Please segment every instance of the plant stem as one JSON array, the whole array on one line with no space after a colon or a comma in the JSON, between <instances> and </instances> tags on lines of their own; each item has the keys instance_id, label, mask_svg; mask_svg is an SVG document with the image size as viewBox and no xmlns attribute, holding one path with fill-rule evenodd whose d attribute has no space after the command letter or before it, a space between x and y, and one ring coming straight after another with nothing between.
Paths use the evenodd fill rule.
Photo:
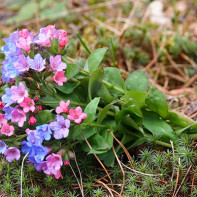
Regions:
<instances>
[{"instance_id":1,"label":"plant stem","mask_svg":"<svg viewBox=\"0 0 197 197\"><path fill-rule=\"evenodd\" d=\"M195 134L187 134L189 138L196 139L197 139L197 133L193 133Z\"/></svg>"}]
</instances>

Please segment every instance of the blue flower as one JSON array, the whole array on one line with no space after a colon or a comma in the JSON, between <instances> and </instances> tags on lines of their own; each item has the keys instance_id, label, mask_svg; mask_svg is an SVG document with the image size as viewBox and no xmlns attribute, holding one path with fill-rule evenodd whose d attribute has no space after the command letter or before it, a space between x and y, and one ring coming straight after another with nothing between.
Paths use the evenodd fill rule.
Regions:
<instances>
[{"instance_id":1,"label":"blue flower","mask_svg":"<svg viewBox=\"0 0 197 197\"><path fill-rule=\"evenodd\" d=\"M4 154L5 150L7 149L7 145L1 140L0 141L0 153L3 154Z\"/></svg>"},{"instance_id":2,"label":"blue flower","mask_svg":"<svg viewBox=\"0 0 197 197\"><path fill-rule=\"evenodd\" d=\"M43 142L43 138L40 136L38 132L34 131L30 131L27 137L27 142L28 140L27 145L30 147L34 145L37 146L40 146L42 143Z\"/></svg>"},{"instance_id":3,"label":"blue flower","mask_svg":"<svg viewBox=\"0 0 197 197\"><path fill-rule=\"evenodd\" d=\"M40 162L44 160L45 156L47 155L49 151L48 148L41 145L37 146L29 144L27 141L23 141L21 144L22 146L21 151L25 154L29 153L28 156L28 160L35 164L39 164Z\"/></svg>"},{"instance_id":4,"label":"blue flower","mask_svg":"<svg viewBox=\"0 0 197 197\"><path fill-rule=\"evenodd\" d=\"M12 93L10 88L6 87L4 90L6 94L2 95L2 97L1 98L4 103L6 103L5 107L7 107L14 103L15 103L11 98Z\"/></svg>"},{"instance_id":5,"label":"blue flower","mask_svg":"<svg viewBox=\"0 0 197 197\"><path fill-rule=\"evenodd\" d=\"M36 129L38 133L42 138L46 140L50 140L51 139L51 135L52 133L48 124L44 124L44 125L37 126Z\"/></svg>"},{"instance_id":6,"label":"blue flower","mask_svg":"<svg viewBox=\"0 0 197 197\"><path fill-rule=\"evenodd\" d=\"M6 105L3 109L4 113L5 111L4 118L8 120L9 120L13 117L12 116L11 112L15 109L16 109L16 108L9 106L6 107Z\"/></svg>"}]
</instances>

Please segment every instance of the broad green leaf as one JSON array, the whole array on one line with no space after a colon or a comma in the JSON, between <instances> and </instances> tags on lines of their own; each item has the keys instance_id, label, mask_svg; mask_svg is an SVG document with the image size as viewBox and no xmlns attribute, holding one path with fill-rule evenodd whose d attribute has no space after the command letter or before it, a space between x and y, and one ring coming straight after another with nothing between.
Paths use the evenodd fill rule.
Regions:
<instances>
[{"instance_id":1,"label":"broad green leaf","mask_svg":"<svg viewBox=\"0 0 197 197\"><path fill-rule=\"evenodd\" d=\"M109 167L113 167L114 165L115 157L114 153L112 149L111 149L106 152L102 154L99 154L98 156L102 161L103 159L104 164Z\"/></svg>"},{"instance_id":2,"label":"broad green leaf","mask_svg":"<svg viewBox=\"0 0 197 197\"><path fill-rule=\"evenodd\" d=\"M104 119L106 118L107 114L107 113L111 107L115 102L114 102L112 103L111 103L105 106L99 113L97 119L97 123L101 124Z\"/></svg>"},{"instance_id":3,"label":"broad green leaf","mask_svg":"<svg viewBox=\"0 0 197 197\"><path fill-rule=\"evenodd\" d=\"M98 106L100 99L101 98L97 98L97 97L95 98L89 103L88 104L84 110L84 113L88 114L87 115L87 117L84 121L84 122L89 123L93 122L96 118L96 110Z\"/></svg>"},{"instance_id":4,"label":"broad green leaf","mask_svg":"<svg viewBox=\"0 0 197 197\"><path fill-rule=\"evenodd\" d=\"M84 138L82 134L82 131L83 133L86 138L87 139L93 135L97 132L95 127L83 127L79 125L77 125L73 128L72 135L72 140L84 140Z\"/></svg>"},{"instance_id":5,"label":"broad green leaf","mask_svg":"<svg viewBox=\"0 0 197 197\"><path fill-rule=\"evenodd\" d=\"M40 100L43 105L46 105L51 107L55 109L58 105L59 107L59 102L60 102L57 98L50 96L47 95L47 96L41 99Z\"/></svg>"},{"instance_id":6,"label":"broad green leaf","mask_svg":"<svg viewBox=\"0 0 197 197\"><path fill-rule=\"evenodd\" d=\"M95 97L102 84L102 81L104 76L104 72L102 67L100 67L98 68L91 73L90 75L88 87L88 92L90 100Z\"/></svg>"},{"instance_id":7,"label":"broad green leaf","mask_svg":"<svg viewBox=\"0 0 197 197\"><path fill-rule=\"evenodd\" d=\"M68 81L70 79L79 73L80 70L78 65L74 64L68 64L67 62L66 74L65 75Z\"/></svg>"},{"instance_id":8,"label":"broad green leaf","mask_svg":"<svg viewBox=\"0 0 197 197\"><path fill-rule=\"evenodd\" d=\"M109 92L107 88L102 84L101 85L101 86L97 93L97 96L101 97L106 104L107 102L107 104L112 102L113 101L113 97Z\"/></svg>"},{"instance_id":9,"label":"broad green leaf","mask_svg":"<svg viewBox=\"0 0 197 197\"><path fill-rule=\"evenodd\" d=\"M67 82L62 85L64 86L60 86L56 84L57 85L55 85L58 90L66 94L68 94L72 93L75 88L76 88L79 83L78 83L67 81Z\"/></svg>"},{"instance_id":10,"label":"broad green leaf","mask_svg":"<svg viewBox=\"0 0 197 197\"><path fill-rule=\"evenodd\" d=\"M44 111L39 111L38 114L40 121L42 124L46 124L47 123L51 120L52 120L52 111L50 110L42 110Z\"/></svg>"},{"instance_id":11,"label":"broad green leaf","mask_svg":"<svg viewBox=\"0 0 197 197\"><path fill-rule=\"evenodd\" d=\"M147 94L143 92L133 91L128 91L122 98L121 96L121 100L123 100L127 102L130 100L132 100L139 108L143 108L141 107L145 106L145 100L147 96Z\"/></svg>"},{"instance_id":12,"label":"broad green leaf","mask_svg":"<svg viewBox=\"0 0 197 197\"><path fill-rule=\"evenodd\" d=\"M142 70L138 70L130 74L129 75L125 82L126 88L128 91L133 90L140 92L146 92L148 88L148 80L146 75L144 71Z\"/></svg>"},{"instance_id":13,"label":"broad green leaf","mask_svg":"<svg viewBox=\"0 0 197 197\"><path fill-rule=\"evenodd\" d=\"M98 67L103 59L105 54L107 50L106 46L105 48L101 48L97 49L92 53L91 53L86 62L84 69L90 72L91 73L98 68Z\"/></svg>"},{"instance_id":14,"label":"broad green leaf","mask_svg":"<svg viewBox=\"0 0 197 197\"><path fill-rule=\"evenodd\" d=\"M150 89L150 90L146 99L145 102L146 103L148 108L154 112L160 115L162 118L166 119L168 116L168 106L167 102L163 93L158 90L154 88Z\"/></svg>"},{"instance_id":15,"label":"broad green leaf","mask_svg":"<svg viewBox=\"0 0 197 197\"><path fill-rule=\"evenodd\" d=\"M97 133L95 134L88 139L88 141L90 145L92 148L92 150L90 150L90 149L86 143L87 142L83 142L82 145L83 150L87 152L94 153L94 151L98 152L95 154L100 154L105 152L109 150L111 148L107 141L99 134Z\"/></svg>"},{"instance_id":16,"label":"broad green leaf","mask_svg":"<svg viewBox=\"0 0 197 197\"><path fill-rule=\"evenodd\" d=\"M187 117L182 115L183 114L180 114L177 112L170 111L169 114L169 118L170 122L176 125L178 125L182 127L186 127L195 123L195 122Z\"/></svg>"},{"instance_id":17,"label":"broad green leaf","mask_svg":"<svg viewBox=\"0 0 197 197\"><path fill-rule=\"evenodd\" d=\"M113 85L117 86L117 87L122 89L124 92L125 88L125 85L124 80L123 80L119 69L110 67L106 67L105 69L104 67L104 80L112 84Z\"/></svg>"},{"instance_id":18,"label":"broad green leaf","mask_svg":"<svg viewBox=\"0 0 197 197\"><path fill-rule=\"evenodd\" d=\"M155 136L159 138L160 140L164 140L165 142L169 142L171 140L177 143L177 137L175 133L169 124L168 124L164 121L160 119L157 115L151 112L144 111L144 113L143 126L148 130Z\"/></svg>"}]
</instances>

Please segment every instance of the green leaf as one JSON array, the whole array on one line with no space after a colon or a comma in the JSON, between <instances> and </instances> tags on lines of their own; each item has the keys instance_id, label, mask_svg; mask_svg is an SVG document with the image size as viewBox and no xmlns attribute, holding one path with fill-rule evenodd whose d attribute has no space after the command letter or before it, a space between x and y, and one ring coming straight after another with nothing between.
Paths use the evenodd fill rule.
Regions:
<instances>
[{"instance_id":1,"label":"green leaf","mask_svg":"<svg viewBox=\"0 0 197 197\"><path fill-rule=\"evenodd\" d=\"M132 100L134 103L135 104L140 108L143 108L141 107L145 106L145 100L147 96L147 94L143 92L134 91L134 90L132 91L128 91L122 98L121 96L121 100L128 102L128 101Z\"/></svg>"},{"instance_id":2,"label":"green leaf","mask_svg":"<svg viewBox=\"0 0 197 197\"><path fill-rule=\"evenodd\" d=\"M76 33L77 36L83 46L90 55L91 53L87 46L79 34L80 33Z\"/></svg>"},{"instance_id":3,"label":"green leaf","mask_svg":"<svg viewBox=\"0 0 197 197\"><path fill-rule=\"evenodd\" d=\"M119 69L110 67L106 67L105 69L104 67L104 80L124 90L125 90L125 86L124 81L122 78L121 73L120 75L120 71Z\"/></svg>"},{"instance_id":4,"label":"green leaf","mask_svg":"<svg viewBox=\"0 0 197 197\"><path fill-rule=\"evenodd\" d=\"M107 50L106 46L105 48L101 48L97 49L92 53L91 53L86 62L84 69L90 72L91 73L95 70L97 69L104 57L104 53L105 54Z\"/></svg>"},{"instance_id":5,"label":"green leaf","mask_svg":"<svg viewBox=\"0 0 197 197\"><path fill-rule=\"evenodd\" d=\"M80 69L78 65L74 64L68 64L67 62L66 74L65 75L68 81L70 79L79 73Z\"/></svg>"},{"instance_id":6,"label":"green leaf","mask_svg":"<svg viewBox=\"0 0 197 197\"><path fill-rule=\"evenodd\" d=\"M141 92L146 92L148 88L148 80L144 71L142 70L138 70L130 74L129 75L125 82L126 88L128 91L133 90Z\"/></svg>"},{"instance_id":7,"label":"green leaf","mask_svg":"<svg viewBox=\"0 0 197 197\"><path fill-rule=\"evenodd\" d=\"M57 85L55 85L58 90L66 94L68 94L72 93L75 88L76 88L79 83L78 83L67 81L67 82L62 85L64 86L60 86L56 84Z\"/></svg>"},{"instance_id":8,"label":"green leaf","mask_svg":"<svg viewBox=\"0 0 197 197\"><path fill-rule=\"evenodd\" d=\"M195 122L187 117L180 114L176 112L170 111L169 113L169 117L168 117L170 121L170 122L174 124L182 127L186 127L195 123Z\"/></svg>"},{"instance_id":9,"label":"green leaf","mask_svg":"<svg viewBox=\"0 0 197 197\"><path fill-rule=\"evenodd\" d=\"M86 143L87 142L83 142L82 145L83 150L90 153L95 153L96 151L96 154L100 154L105 152L109 150L111 148L107 141L99 134L97 133L95 134L88 139L88 141L89 143L92 148L92 150L90 150L90 149Z\"/></svg>"},{"instance_id":10,"label":"green leaf","mask_svg":"<svg viewBox=\"0 0 197 197\"><path fill-rule=\"evenodd\" d=\"M72 140L84 140L84 138L82 134L82 131L83 133L86 138L87 139L93 135L97 132L96 127L85 127L78 125L77 125L73 128L72 135Z\"/></svg>"},{"instance_id":11,"label":"green leaf","mask_svg":"<svg viewBox=\"0 0 197 197\"><path fill-rule=\"evenodd\" d=\"M145 103L146 103L148 108L154 112L158 114L163 118L166 119L168 116L168 105L164 95L163 94L163 93L158 90L154 88L150 89L150 90L148 94L148 97L146 98Z\"/></svg>"},{"instance_id":12,"label":"green leaf","mask_svg":"<svg viewBox=\"0 0 197 197\"><path fill-rule=\"evenodd\" d=\"M87 115L87 117L84 121L84 122L89 123L93 122L96 118L96 110L98 106L98 104L100 100L100 98L96 98L98 97L95 98L91 101L90 102L86 107L84 110L84 113L88 114Z\"/></svg>"},{"instance_id":13,"label":"green leaf","mask_svg":"<svg viewBox=\"0 0 197 197\"><path fill-rule=\"evenodd\" d=\"M88 87L88 92L90 100L95 97L102 84L102 81L104 76L104 72L102 67L100 67L98 68L91 73L90 75Z\"/></svg>"},{"instance_id":14,"label":"green leaf","mask_svg":"<svg viewBox=\"0 0 197 197\"><path fill-rule=\"evenodd\" d=\"M43 105L45 105L49 106L53 108L57 108L55 107L59 106L59 102L60 102L57 98L50 96L47 95L47 96L41 99L40 100Z\"/></svg>"},{"instance_id":15,"label":"green leaf","mask_svg":"<svg viewBox=\"0 0 197 197\"><path fill-rule=\"evenodd\" d=\"M116 101L114 101L114 102L107 105L99 112L97 119L97 123L100 124L101 124L104 119L106 118L107 114L107 113L111 107Z\"/></svg>"},{"instance_id":16,"label":"green leaf","mask_svg":"<svg viewBox=\"0 0 197 197\"><path fill-rule=\"evenodd\" d=\"M105 103L111 103L113 101L113 97L109 92L107 88L106 89L105 85L101 84L101 86L97 93L97 96L101 97Z\"/></svg>"},{"instance_id":17,"label":"green leaf","mask_svg":"<svg viewBox=\"0 0 197 197\"><path fill-rule=\"evenodd\" d=\"M171 140L175 142L176 145L177 141L177 137L175 133L169 124L168 124L164 121L160 119L157 115L151 112L144 111L144 113L143 126L148 130L155 136L159 138L160 140L164 140L165 142L169 142Z\"/></svg>"},{"instance_id":18,"label":"green leaf","mask_svg":"<svg viewBox=\"0 0 197 197\"><path fill-rule=\"evenodd\" d=\"M109 167L113 167L114 165L115 157L114 153L112 149L111 149L106 152L102 154L99 154L98 156L102 161L103 159L104 164Z\"/></svg>"},{"instance_id":19,"label":"green leaf","mask_svg":"<svg viewBox=\"0 0 197 197\"><path fill-rule=\"evenodd\" d=\"M51 120L52 120L53 116L52 118L52 110L42 110L44 111L39 111L38 114L40 121L42 124L46 124L47 123Z\"/></svg>"}]
</instances>

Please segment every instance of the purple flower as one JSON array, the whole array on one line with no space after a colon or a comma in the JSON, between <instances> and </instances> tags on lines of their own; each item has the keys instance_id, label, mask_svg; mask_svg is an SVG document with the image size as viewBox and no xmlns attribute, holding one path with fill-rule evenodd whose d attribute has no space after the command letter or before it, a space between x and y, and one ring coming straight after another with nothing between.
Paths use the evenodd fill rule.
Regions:
<instances>
[{"instance_id":1,"label":"purple flower","mask_svg":"<svg viewBox=\"0 0 197 197\"><path fill-rule=\"evenodd\" d=\"M20 82L18 87L16 86L12 86L11 89L11 94L12 92L11 98L12 100L18 102L16 103L20 103L25 99L23 98L28 97L28 91L26 90L24 85L22 85L24 84Z\"/></svg>"},{"instance_id":2,"label":"purple flower","mask_svg":"<svg viewBox=\"0 0 197 197\"><path fill-rule=\"evenodd\" d=\"M27 59L22 53L19 57L18 55L18 59L14 64L14 66L18 71L23 73L24 72L29 70L29 65L27 63Z\"/></svg>"},{"instance_id":3,"label":"purple flower","mask_svg":"<svg viewBox=\"0 0 197 197\"><path fill-rule=\"evenodd\" d=\"M6 151L5 149L4 155L5 155L8 162L12 162L14 159L19 160L20 156L20 152L19 149L18 149L14 147L12 147L8 148Z\"/></svg>"},{"instance_id":4,"label":"purple flower","mask_svg":"<svg viewBox=\"0 0 197 197\"><path fill-rule=\"evenodd\" d=\"M60 154L56 154L52 153L52 154L46 157L47 164L48 168L50 168L54 170L59 170L63 164L62 160L62 156Z\"/></svg>"},{"instance_id":5,"label":"purple flower","mask_svg":"<svg viewBox=\"0 0 197 197\"><path fill-rule=\"evenodd\" d=\"M56 122L52 122L50 123L50 127L54 132L54 138L57 139L66 138L68 135L69 134L70 120L66 119L64 119L64 117L60 115L57 115L56 118L57 121Z\"/></svg>"},{"instance_id":6,"label":"purple flower","mask_svg":"<svg viewBox=\"0 0 197 197\"><path fill-rule=\"evenodd\" d=\"M6 106L8 107L4 107L3 110L5 113L4 115L5 119L9 120L13 117L12 116L11 112L17 108L10 107L12 106Z\"/></svg>"},{"instance_id":7,"label":"purple flower","mask_svg":"<svg viewBox=\"0 0 197 197\"><path fill-rule=\"evenodd\" d=\"M50 68L53 72L55 70L58 71L62 71L67 68L67 64L61 61L61 55L56 55L55 57L51 56L50 59Z\"/></svg>"},{"instance_id":8,"label":"purple flower","mask_svg":"<svg viewBox=\"0 0 197 197\"><path fill-rule=\"evenodd\" d=\"M44 125L37 126L36 129L39 135L40 136L44 139L46 140L50 140L51 139L51 135L52 133L48 124L44 124Z\"/></svg>"},{"instance_id":9,"label":"purple flower","mask_svg":"<svg viewBox=\"0 0 197 197\"><path fill-rule=\"evenodd\" d=\"M2 101L7 104L4 106L7 107L16 102L11 99L12 93L10 88L6 87L4 90L6 94L2 95Z\"/></svg>"},{"instance_id":10,"label":"purple flower","mask_svg":"<svg viewBox=\"0 0 197 197\"><path fill-rule=\"evenodd\" d=\"M29 66L30 66L30 68L39 72L40 72L46 68L45 66L46 60L42 58L43 57L39 54L36 54L34 58L34 59L29 58L31 57L27 57L27 61Z\"/></svg>"},{"instance_id":11,"label":"purple flower","mask_svg":"<svg viewBox=\"0 0 197 197\"><path fill-rule=\"evenodd\" d=\"M63 164L62 160L62 156L61 155L52 153L52 155L50 155L45 159L48 161L43 161L39 164L35 166L36 170L39 171L43 170L44 173L48 175L54 175L56 179L63 178L61 174L61 167Z\"/></svg>"},{"instance_id":12,"label":"purple flower","mask_svg":"<svg viewBox=\"0 0 197 197\"><path fill-rule=\"evenodd\" d=\"M7 148L7 145L3 142L5 141L0 140L0 153L3 154L4 154L4 153Z\"/></svg>"}]
</instances>

